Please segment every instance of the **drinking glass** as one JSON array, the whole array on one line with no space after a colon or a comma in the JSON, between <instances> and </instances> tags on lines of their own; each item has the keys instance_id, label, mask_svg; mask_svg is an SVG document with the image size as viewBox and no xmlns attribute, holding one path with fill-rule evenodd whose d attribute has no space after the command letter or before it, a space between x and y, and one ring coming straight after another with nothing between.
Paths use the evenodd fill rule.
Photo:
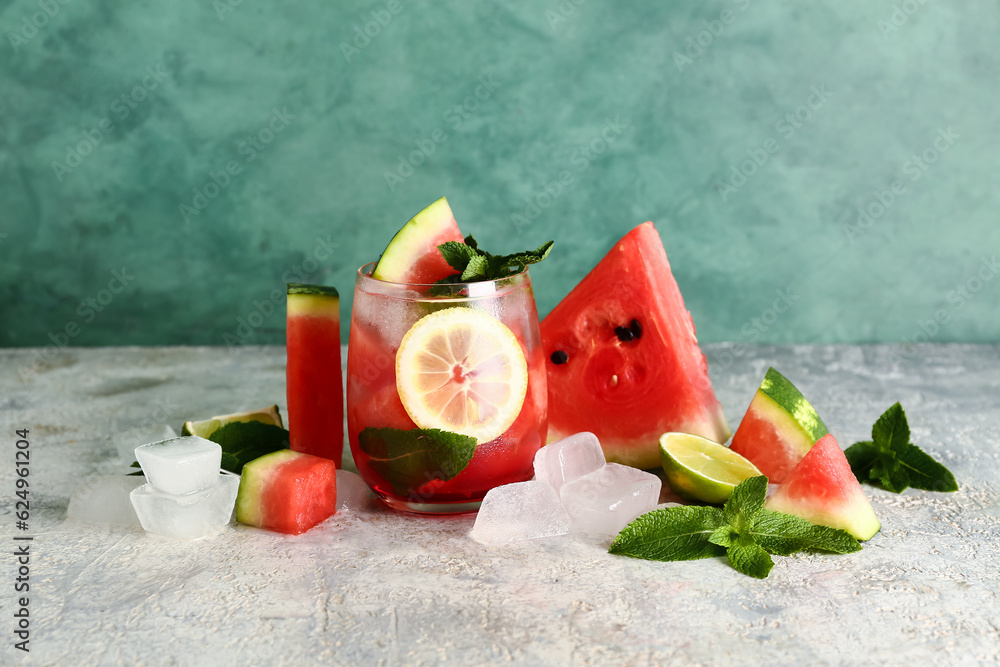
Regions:
<instances>
[{"instance_id":1,"label":"drinking glass","mask_svg":"<svg viewBox=\"0 0 1000 667\"><path fill-rule=\"evenodd\" d=\"M347 409L349 442L360 476L385 503L398 510L429 514L476 511L487 491L496 486L532 479L534 455L545 442L547 423L547 386L537 311L528 270L493 281L429 285L392 283L371 278L374 261L358 269L351 318L347 367ZM440 381L448 384L444 399L414 405L413 392L432 390ZM412 360L421 359L435 365L436 374L414 374ZM484 396L505 407L493 415L491 403L466 402L468 397ZM458 412L448 395L463 397ZM515 378L509 382L497 380L497 371ZM468 427L452 429L457 419ZM426 430L440 427L447 434ZM523 401L516 402L523 389Z\"/></svg>"}]
</instances>

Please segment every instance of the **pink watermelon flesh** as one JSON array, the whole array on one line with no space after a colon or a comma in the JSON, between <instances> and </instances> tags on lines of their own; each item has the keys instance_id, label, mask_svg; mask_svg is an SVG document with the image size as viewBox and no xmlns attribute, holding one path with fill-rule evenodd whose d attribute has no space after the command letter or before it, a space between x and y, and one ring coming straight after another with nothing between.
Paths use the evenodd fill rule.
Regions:
<instances>
[{"instance_id":1,"label":"pink watermelon flesh","mask_svg":"<svg viewBox=\"0 0 1000 667\"><path fill-rule=\"evenodd\" d=\"M798 516L816 524L844 530L859 540L868 540L880 530L880 523L871 505L854 475L844 454L834 437L828 434L819 440L806 454L766 503L768 509Z\"/></svg>"},{"instance_id":2,"label":"pink watermelon flesh","mask_svg":"<svg viewBox=\"0 0 1000 667\"><path fill-rule=\"evenodd\" d=\"M585 278L552 310L540 325L548 375L549 405L549 442L583 431L593 432L600 440L607 460L642 468L660 467L659 436L668 431L692 433L722 444L731 434L710 382L706 360L698 346L694 326L672 274L660 236L651 222L646 222L625 235Z\"/></svg>"}]
</instances>

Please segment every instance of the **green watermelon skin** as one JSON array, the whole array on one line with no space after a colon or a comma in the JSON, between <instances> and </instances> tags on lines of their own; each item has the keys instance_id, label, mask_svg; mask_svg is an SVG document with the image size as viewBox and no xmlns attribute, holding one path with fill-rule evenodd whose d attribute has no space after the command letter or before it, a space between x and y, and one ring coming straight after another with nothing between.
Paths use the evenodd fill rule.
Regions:
<instances>
[{"instance_id":1,"label":"green watermelon skin","mask_svg":"<svg viewBox=\"0 0 1000 667\"><path fill-rule=\"evenodd\" d=\"M667 431L691 433L722 444L731 436L721 407L711 387L706 359L698 346L695 329L672 274L660 236L650 221L637 227L619 241L600 262L542 321L541 330L549 379L549 442L586 430L597 434L608 461L641 468L656 468L660 466L659 437ZM624 341L615 329L628 328L633 321L639 324L631 338Z\"/></svg>"},{"instance_id":2,"label":"green watermelon skin","mask_svg":"<svg viewBox=\"0 0 1000 667\"><path fill-rule=\"evenodd\" d=\"M851 469L847 459L833 435L828 434L814 444L765 504L768 509L798 516L815 524L844 530L859 540L868 540L880 530L881 525L872 507Z\"/></svg>"}]
</instances>

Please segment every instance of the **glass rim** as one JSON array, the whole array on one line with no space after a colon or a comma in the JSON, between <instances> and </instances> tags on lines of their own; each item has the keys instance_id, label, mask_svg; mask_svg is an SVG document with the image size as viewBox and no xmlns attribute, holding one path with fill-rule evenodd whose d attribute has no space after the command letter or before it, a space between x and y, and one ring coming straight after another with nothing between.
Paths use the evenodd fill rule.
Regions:
<instances>
[{"instance_id":1,"label":"glass rim","mask_svg":"<svg viewBox=\"0 0 1000 667\"><path fill-rule=\"evenodd\" d=\"M448 283L441 284L437 283L412 283L388 281L372 277L371 272L379 260L375 260L366 263L357 269L356 275L359 280L363 279L384 285L408 288L416 288L422 291L436 287L445 287L459 289L467 286L502 285L511 280L528 278L530 267L526 265L522 271L499 278L489 280Z\"/></svg>"}]
</instances>

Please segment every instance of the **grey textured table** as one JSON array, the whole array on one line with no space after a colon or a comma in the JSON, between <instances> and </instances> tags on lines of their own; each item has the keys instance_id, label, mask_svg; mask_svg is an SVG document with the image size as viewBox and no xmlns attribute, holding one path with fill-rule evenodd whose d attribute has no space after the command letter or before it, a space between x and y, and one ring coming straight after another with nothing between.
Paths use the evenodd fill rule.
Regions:
<instances>
[{"instance_id":1,"label":"grey textured table","mask_svg":"<svg viewBox=\"0 0 1000 667\"><path fill-rule=\"evenodd\" d=\"M284 402L284 348L116 348L63 350L24 379L19 371L40 360L35 350L0 350L0 420L5 464L0 467L3 553L0 661L51 665L127 664L162 665L329 664L343 665L620 664L992 664L1000 660L1000 346L893 347L708 345L713 379L731 425L735 427L769 364L793 377L844 446L867 437L873 420L896 399L907 409L915 441L950 466L962 488L957 494L937 494L911 490L897 496L865 486L884 528L859 554L780 557L769 579L759 581L738 574L721 560L661 564L611 556L597 539L559 538L490 550L466 538L474 517L420 518L381 509L338 517L295 539L237 525L201 542L169 541L131 530L89 528L63 522L69 496L88 476L116 468L107 435L152 420L178 426L183 419ZM31 654L13 649L13 535L14 456L16 428L31 429Z\"/></svg>"}]
</instances>

